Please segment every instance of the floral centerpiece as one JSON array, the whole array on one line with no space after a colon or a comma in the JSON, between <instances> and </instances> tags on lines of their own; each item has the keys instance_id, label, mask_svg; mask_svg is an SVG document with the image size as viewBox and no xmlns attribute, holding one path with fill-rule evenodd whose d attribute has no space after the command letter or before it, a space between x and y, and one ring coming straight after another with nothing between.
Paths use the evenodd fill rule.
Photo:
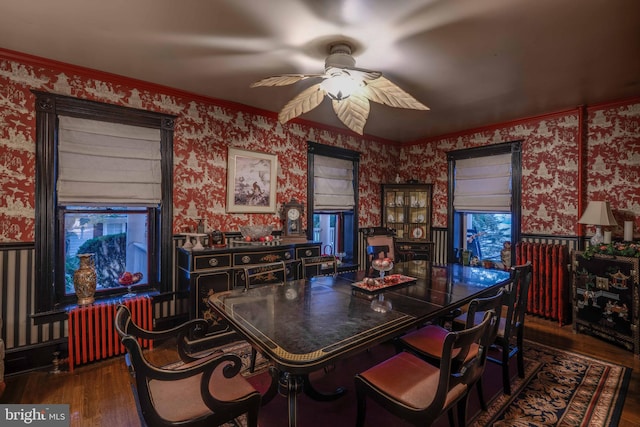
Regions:
<instances>
[{"instance_id":1,"label":"floral centerpiece","mask_svg":"<svg viewBox=\"0 0 640 427\"><path fill-rule=\"evenodd\" d=\"M640 258L640 242L614 242L607 244L599 244L590 246L584 251L583 256L585 259L589 259L594 255L600 255L619 256Z\"/></svg>"}]
</instances>

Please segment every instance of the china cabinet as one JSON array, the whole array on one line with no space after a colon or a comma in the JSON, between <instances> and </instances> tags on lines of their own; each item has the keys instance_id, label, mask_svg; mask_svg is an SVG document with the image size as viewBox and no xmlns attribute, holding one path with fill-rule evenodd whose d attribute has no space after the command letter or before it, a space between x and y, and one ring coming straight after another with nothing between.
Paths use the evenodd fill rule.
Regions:
<instances>
[{"instance_id":1,"label":"china cabinet","mask_svg":"<svg viewBox=\"0 0 640 427\"><path fill-rule=\"evenodd\" d=\"M414 253L414 259L422 259L431 260L433 255L433 245L431 238L432 188L432 184L382 184L382 226L396 231L396 245L400 248Z\"/></svg>"},{"instance_id":2,"label":"china cabinet","mask_svg":"<svg viewBox=\"0 0 640 427\"><path fill-rule=\"evenodd\" d=\"M582 332L590 334L622 346L632 351L637 358L640 354L639 317L639 283L639 258L596 254L586 258L582 251L573 251L572 256L573 275L572 288L572 294L574 318L573 325L575 332Z\"/></svg>"}]
</instances>

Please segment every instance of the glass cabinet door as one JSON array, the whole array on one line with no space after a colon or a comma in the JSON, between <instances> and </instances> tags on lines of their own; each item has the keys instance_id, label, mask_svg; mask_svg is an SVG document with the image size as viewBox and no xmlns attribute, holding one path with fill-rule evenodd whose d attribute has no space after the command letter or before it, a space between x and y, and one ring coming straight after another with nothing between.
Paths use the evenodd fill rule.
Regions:
<instances>
[{"instance_id":1,"label":"glass cabinet door","mask_svg":"<svg viewBox=\"0 0 640 427\"><path fill-rule=\"evenodd\" d=\"M408 198L409 202L407 207L408 211L408 225L410 236L407 237L417 239L428 239L430 232L428 221L430 199L427 192L418 190L414 191L410 190L408 193Z\"/></svg>"},{"instance_id":2,"label":"glass cabinet door","mask_svg":"<svg viewBox=\"0 0 640 427\"><path fill-rule=\"evenodd\" d=\"M396 236L398 239L419 240L429 240L431 232L431 184L384 184L383 189L382 226L396 230Z\"/></svg>"},{"instance_id":3,"label":"glass cabinet door","mask_svg":"<svg viewBox=\"0 0 640 427\"><path fill-rule=\"evenodd\" d=\"M392 190L385 193L385 206L383 210L383 224L386 223L386 227L395 229L399 238L403 232L403 225L406 221L405 212L405 191Z\"/></svg>"}]
</instances>

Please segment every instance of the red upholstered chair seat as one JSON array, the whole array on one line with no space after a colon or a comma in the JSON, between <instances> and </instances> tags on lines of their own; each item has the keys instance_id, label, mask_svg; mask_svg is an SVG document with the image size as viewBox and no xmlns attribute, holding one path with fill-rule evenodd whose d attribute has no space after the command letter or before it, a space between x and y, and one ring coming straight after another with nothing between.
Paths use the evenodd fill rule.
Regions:
<instances>
[{"instance_id":1,"label":"red upholstered chair seat","mask_svg":"<svg viewBox=\"0 0 640 427\"><path fill-rule=\"evenodd\" d=\"M410 348L430 357L436 360L442 357L443 346L445 337L450 331L442 327L435 325L428 325L405 335L402 338L403 343ZM477 344L472 344L465 360L466 361L476 356L479 348ZM460 349L454 349L453 356L457 357ZM481 316L478 323L483 321ZM485 314L481 313L482 317Z\"/></svg>"},{"instance_id":2,"label":"red upholstered chair seat","mask_svg":"<svg viewBox=\"0 0 640 427\"><path fill-rule=\"evenodd\" d=\"M497 333L497 337L504 337L505 328L506 324L507 307L503 306ZM465 312L455 318L453 322L454 326L454 330L463 330L467 322L467 313ZM474 323L478 323L481 321L484 314L483 312L476 312L474 318Z\"/></svg>"},{"instance_id":3,"label":"red upholstered chair seat","mask_svg":"<svg viewBox=\"0 0 640 427\"><path fill-rule=\"evenodd\" d=\"M167 421L176 422L182 422L208 416L213 412L203 403L200 391L200 383L202 379L202 374L185 378L167 381L152 379L148 382L150 395L159 416ZM238 401L255 392L253 386L241 376L236 376L229 379L224 377L223 370L224 364L215 369L209 383L209 391L212 397L223 402L229 402ZM191 364L191 366L203 363L198 361ZM178 372L181 369L173 369ZM221 413L225 409L221 407Z\"/></svg>"},{"instance_id":4,"label":"red upholstered chair seat","mask_svg":"<svg viewBox=\"0 0 640 427\"><path fill-rule=\"evenodd\" d=\"M360 374L365 380L384 390L385 394L406 405L415 409L425 408L431 405L435 397L440 376L440 369L407 352L402 352ZM449 406L463 395L466 390L465 385L457 384L448 392L445 406Z\"/></svg>"}]
</instances>

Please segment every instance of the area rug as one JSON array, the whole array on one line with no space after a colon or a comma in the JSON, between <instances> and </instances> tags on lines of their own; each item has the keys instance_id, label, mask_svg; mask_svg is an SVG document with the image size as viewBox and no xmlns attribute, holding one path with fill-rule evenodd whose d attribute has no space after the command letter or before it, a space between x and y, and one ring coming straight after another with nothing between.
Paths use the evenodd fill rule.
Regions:
<instances>
[{"instance_id":1,"label":"area rug","mask_svg":"<svg viewBox=\"0 0 640 427\"><path fill-rule=\"evenodd\" d=\"M513 383L514 391L511 396L500 393L491 403L487 412L480 413L474 421L473 426L559 426L610 427L618 425L631 374L631 368L607 362L571 352L563 351L534 342L525 342L525 349L527 372L524 381L517 377ZM535 369L533 361L539 362L540 368Z\"/></svg>"},{"instance_id":2,"label":"area rug","mask_svg":"<svg viewBox=\"0 0 640 427\"><path fill-rule=\"evenodd\" d=\"M578 354L549 347L535 342L525 341L525 379L518 378L514 359L511 364L512 382L512 395L503 395L502 390L500 366L489 362L483 378L483 389L489 405L488 411L481 411L475 387L471 394L468 411L469 425L474 427L553 426L612 427L618 425L631 373L629 368ZM355 393L353 389L353 375L393 355L395 350L392 345L382 344L366 352L338 362L332 370L315 372L311 376L312 384L321 391L329 391L338 386L346 386L348 393L334 402L316 402L304 395L298 396L298 426L307 427L355 425L356 408ZM271 402L261 408L258 427L282 427L286 422L287 410L285 397L277 396ZM402 427L410 425L392 416L374 402L369 402L365 426L374 427ZM244 375L259 391L264 391L269 384L268 361L261 359L255 374L244 371ZM222 349L235 352L244 360L250 356L250 345L240 342ZM224 427L243 427L247 424L243 417ZM448 427L447 417L442 417L434 426L439 427Z\"/></svg>"}]
</instances>

